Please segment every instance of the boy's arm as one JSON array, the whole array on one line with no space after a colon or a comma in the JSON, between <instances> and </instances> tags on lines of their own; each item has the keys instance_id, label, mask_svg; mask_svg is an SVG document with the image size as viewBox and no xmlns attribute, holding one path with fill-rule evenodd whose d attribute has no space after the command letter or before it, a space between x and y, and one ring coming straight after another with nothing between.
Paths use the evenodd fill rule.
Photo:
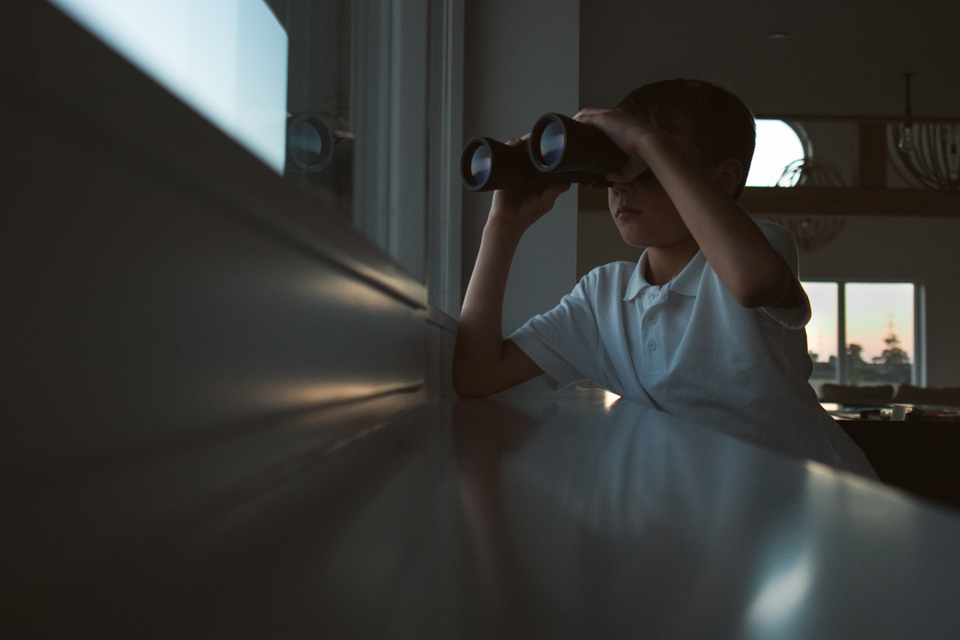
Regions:
<instances>
[{"instance_id":1,"label":"boy's arm","mask_svg":"<svg viewBox=\"0 0 960 640\"><path fill-rule=\"evenodd\" d=\"M519 384L544 373L513 341L503 340L502 329L503 303L508 275L515 251L524 232L553 206L557 197L569 188L570 184L555 184L539 189L509 189L495 192L490 213L483 232L479 254L467 290L461 312L453 362L453 381L456 392L462 397L484 397Z\"/></svg>"},{"instance_id":2,"label":"boy's arm","mask_svg":"<svg viewBox=\"0 0 960 640\"><path fill-rule=\"evenodd\" d=\"M799 304L800 300L795 278L786 262L768 242L761 231L732 197L743 176L744 168L738 160L732 158L722 162L715 168L703 169L673 136L619 109L605 111L586 109L578 115L577 119L600 128L631 156L631 161L623 171L625 175L608 175L615 181L629 181L649 166L665 190L714 271L731 294L744 307L790 307Z\"/></svg>"}]
</instances>

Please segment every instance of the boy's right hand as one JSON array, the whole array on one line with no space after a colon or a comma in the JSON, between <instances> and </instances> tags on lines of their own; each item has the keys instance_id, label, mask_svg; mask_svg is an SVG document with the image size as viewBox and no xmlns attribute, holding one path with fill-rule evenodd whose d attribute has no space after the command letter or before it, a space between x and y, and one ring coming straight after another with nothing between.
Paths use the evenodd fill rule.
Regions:
<instances>
[{"instance_id":1,"label":"boy's right hand","mask_svg":"<svg viewBox=\"0 0 960 640\"><path fill-rule=\"evenodd\" d=\"M663 133L660 129L622 109L584 108L574 116L574 120L596 127L605 133L628 157L627 163L618 170L606 174L605 178L611 182L629 182L649 169L649 165L639 153L637 142L641 137Z\"/></svg>"},{"instance_id":2,"label":"boy's right hand","mask_svg":"<svg viewBox=\"0 0 960 640\"><path fill-rule=\"evenodd\" d=\"M555 183L542 186L495 190L487 225L492 224L522 234L539 219L553 208L558 197L570 188L570 183ZM513 147L522 146L529 134L520 139L507 140L506 144Z\"/></svg>"}]
</instances>

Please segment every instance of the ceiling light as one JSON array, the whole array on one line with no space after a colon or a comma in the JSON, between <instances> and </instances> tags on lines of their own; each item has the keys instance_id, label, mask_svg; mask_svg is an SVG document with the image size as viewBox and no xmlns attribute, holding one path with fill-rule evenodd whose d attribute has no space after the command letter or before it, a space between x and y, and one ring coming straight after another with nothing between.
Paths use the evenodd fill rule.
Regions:
<instances>
[{"instance_id":1,"label":"ceiling light","mask_svg":"<svg viewBox=\"0 0 960 640\"><path fill-rule=\"evenodd\" d=\"M887 127L887 147L894 169L911 186L955 191L960 191L960 124L940 122L916 123L913 119L911 104L911 83L912 73L905 73L905 115L902 123L889 123Z\"/></svg>"},{"instance_id":2,"label":"ceiling light","mask_svg":"<svg viewBox=\"0 0 960 640\"><path fill-rule=\"evenodd\" d=\"M802 252L815 251L824 247L834 240L845 227L846 219L841 217L810 217L784 216L769 219L788 229L793 235L798 249ZM838 170L827 162L807 157L791 163L785 168L777 186L782 187L844 187L843 179Z\"/></svg>"}]
</instances>

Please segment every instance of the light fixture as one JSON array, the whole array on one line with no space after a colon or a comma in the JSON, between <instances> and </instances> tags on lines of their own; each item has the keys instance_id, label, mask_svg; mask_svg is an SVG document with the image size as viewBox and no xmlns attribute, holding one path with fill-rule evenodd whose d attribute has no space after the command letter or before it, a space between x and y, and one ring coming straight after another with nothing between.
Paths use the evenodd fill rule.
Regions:
<instances>
[{"instance_id":1,"label":"light fixture","mask_svg":"<svg viewBox=\"0 0 960 640\"><path fill-rule=\"evenodd\" d=\"M810 252L823 248L836 238L846 225L846 218L831 216L777 216L768 219L786 228L793 234L798 250L802 252ZM777 184L778 187L844 187L843 179L838 170L826 162L807 157L791 163L785 168Z\"/></svg>"},{"instance_id":2,"label":"light fixture","mask_svg":"<svg viewBox=\"0 0 960 640\"><path fill-rule=\"evenodd\" d=\"M908 153L912 151L916 148L916 141L914 125L912 118L911 99L911 83L912 73L908 72L904 74L905 82L905 117L900 132L898 147L901 151Z\"/></svg>"},{"instance_id":3,"label":"light fixture","mask_svg":"<svg viewBox=\"0 0 960 640\"><path fill-rule=\"evenodd\" d=\"M911 104L911 81L913 73L904 73L905 81L905 116L901 123L889 123L887 127L887 148L894 169L907 184L914 187L956 191L960 190L960 124L931 122L918 123L913 120Z\"/></svg>"}]
</instances>

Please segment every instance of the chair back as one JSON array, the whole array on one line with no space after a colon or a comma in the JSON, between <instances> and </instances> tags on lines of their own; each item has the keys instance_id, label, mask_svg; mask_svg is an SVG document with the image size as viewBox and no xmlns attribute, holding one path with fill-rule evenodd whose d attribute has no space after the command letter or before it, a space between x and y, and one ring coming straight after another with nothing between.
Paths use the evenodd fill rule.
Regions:
<instances>
[{"instance_id":1,"label":"chair back","mask_svg":"<svg viewBox=\"0 0 960 640\"><path fill-rule=\"evenodd\" d=\"M921 404L956 406L960 407L960 387L934 388L928 388L918 387L907 384L903 384L899 386L894 402L900 403Z\"/></svg>"},{"instance_id":2,"label":"chair back","mask_svg":"<svg viewBox=\"0 0 960 640\"><path fill-rule=\"evenodd\" d=\"M820 393L820 401L844 404L887 404L893 402L894 396L894 389L892 385L869 386L851 386L826 383L821 386Z\"/></svg>"}]
</instances>

